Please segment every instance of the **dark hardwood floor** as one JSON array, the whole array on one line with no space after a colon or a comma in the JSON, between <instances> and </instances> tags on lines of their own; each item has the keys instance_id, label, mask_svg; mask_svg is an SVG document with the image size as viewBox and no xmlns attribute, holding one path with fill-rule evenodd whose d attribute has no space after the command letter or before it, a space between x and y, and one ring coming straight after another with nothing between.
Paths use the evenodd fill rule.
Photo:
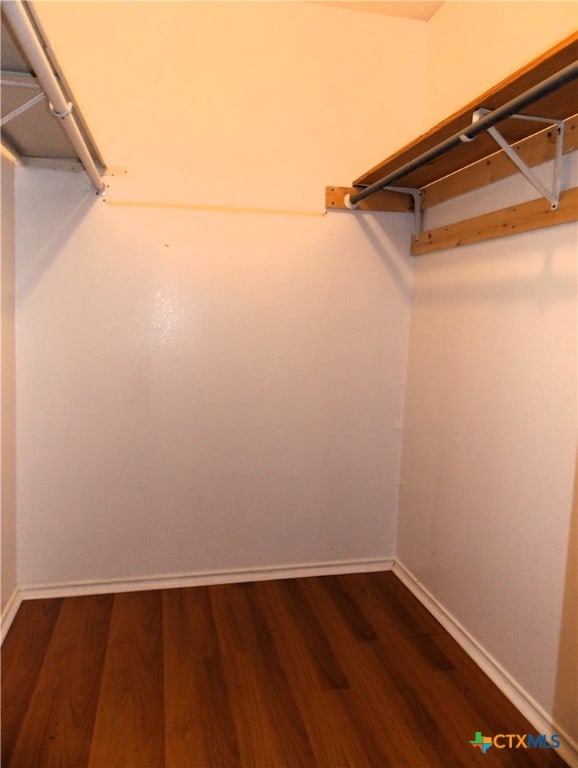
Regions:
<instances>
[{"instance_id":1,"label":"dark hardwood floor","mask_svg":"<svg viewBox=\"0 0 578 768\"><path fill-rule=\"evenodd\" d=\"M374 573L33 601L23 603L2 648L2 767L7 768L232 768L239 766L257 768L426 768L559 767L565 765L554 749L491 749L484 755L470 744L475 734L524 734L536 732L392 573Z\"/></svg>"}]
</instances>

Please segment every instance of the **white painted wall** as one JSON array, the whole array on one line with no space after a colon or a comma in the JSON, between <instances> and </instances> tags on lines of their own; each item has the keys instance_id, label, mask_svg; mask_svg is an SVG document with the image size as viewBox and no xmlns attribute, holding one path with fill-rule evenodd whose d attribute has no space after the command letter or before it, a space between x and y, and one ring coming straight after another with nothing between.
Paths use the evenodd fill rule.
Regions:
<instances>
[{"instance_id":1,"label":"white painted wall","mask_svg":"<svg viewBox=\"0 0 578 768\"><path fill-rule=\"evenodd\" d=\"M36 8L87 121L108 164L126 167L142 199L165 199L204 204L322 209L325 184L347 183L412 137L423 120L423 87L427 33L426 23L304 2L188 2L184 1L95 3L78 1L39 3ZM106 58L95 68L93 56L100 59L105 44ZM79 29L91 30L89 35L78 34Z\"/></svg>"},{"instance_id":2,"label":"white painted wall","mask_svg":"<svg viewBox=\"0 0 578 768\"><path fill-rule=\"evenodd\" d=\"M129 168L127 178L110 178L109 203L97 201L84 176L21 168L17 177L18 303L19 553L22 585L59 584L384 558L394 555L409 312L410 267L407 249L412 223L411 216L323 215L325 184L348 182L383 153L383 129L366 139L362 125L385 113L388 99L375 98L375 71L382 73L380 92L419 92L423 78L425 25L306 4L49 4L39 6L46 27L106 159ZM420 118L421 99L414 99L399 119L387 119L401 134ZM234 206L285 210L285 214L235 212ZM119 78L103 76L101 41L108 47L103 66ZM400 62L407 62L405 83L399 84ZM81 22L91 29L89 37L76 35ZM158 41L153 53L144 44L150 37ZM364 40L363 56L354 53L359 39Z\"/></svg>"},{"instance_id":3,"label":"white painted wall","mask_svg":"<svg viewBox=\"0 0 578 768\"><path fill-rule=\"evenodd\" d=\"M571 535L576 441L576 226L571 224L422 257L415 262L399 522L398 557L420 582L503 668L538 706L575 741L578 736L576 716L576 644L575 539ZM470 65L481 49L494 51L488 65L505 74L573 30L561 23L558 5L524 4L524 13L517 14L515 51L503 44L505 21L512 9L500 3L445 5L431 21L429 99L449 111L491 85ZM444 205L444 220L456 220L505 204L507 198L524 199L529 193L523 181L513 179ZM452 93L446 92L451 71Z\"/></svg>"},{"instance_id":4,"label":"white painted wall","mask_svg":"<svg viewBox=\"0 0 578 768\"><path fill-rule=\"evenodd\" d=\"M14 232L14 165L5 155L1 153L1 258L0 281L1 326L0 341L0 419L1 487L0 500L1 522L1 615L3 616L15 592L17 575L16 560L16 462L15 379L15 330L14 307L15 275Z\"/></svg>"}]
</instances>

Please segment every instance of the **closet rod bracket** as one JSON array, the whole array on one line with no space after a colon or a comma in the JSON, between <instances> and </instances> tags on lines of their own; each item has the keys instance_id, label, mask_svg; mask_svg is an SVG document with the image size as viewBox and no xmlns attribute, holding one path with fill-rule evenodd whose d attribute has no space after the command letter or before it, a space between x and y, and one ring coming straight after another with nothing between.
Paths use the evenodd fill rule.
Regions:
<instances>
[{"instance_id":1,"label":"closet rod bracket","mask_svg":"<svg viewBox=\"0 0 578 768\"><path fill-rule=\"evenodd\" d=\"M420 188L393 186L389 185L382 188L382 191L399 193L411 195L413 199L413 204L415 237L418 237L422 230L422 210L423 192ZM350 210L356 210L359 204L352 202L350 192L344 195L344 207Z\"/></svg>"},{"instance_id":2,"label":"closet rod bracket","mask_svg":"<svg viewBox=\"0 0 578 768\"><path fill-rule=\"evenodd\" d=\"M382 189L389 191L402 193L411 195L414 203L413 209L414 213L414 234L417 238L422 230L422 212L423 190L419 188L392 186L387 186Z\"/></svg>"},{"instance_id":3,"label":"closet rod bracket","mask_svg":"<svg viewBox=\"0 0 578 768\"><path fill-rule=\"evenodd\" d=\"M556 135L556 143L553 170L552 186L550 190L521 157L517 151L502 136L494 125L486 129L489 134L516 166L522 174L540 193L546 199L550 202L551 210L558 210L560 198L560 170L564 138L564 121L550 118L520 114L512 114L511 118L516 119L547 123L555 127ZM473 122L490 113L489 109L480 108L474 113Z\"/></svg>"}]
</instances>

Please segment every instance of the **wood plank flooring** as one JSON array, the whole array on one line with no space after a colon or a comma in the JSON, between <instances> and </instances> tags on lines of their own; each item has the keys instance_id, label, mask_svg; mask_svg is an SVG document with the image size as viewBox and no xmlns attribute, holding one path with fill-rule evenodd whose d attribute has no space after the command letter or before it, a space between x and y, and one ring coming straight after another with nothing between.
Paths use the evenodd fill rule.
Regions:
<instances>
[{"instance_id":1,"label":"wood plank flooring","mask_svg":"<svg viewBox=\"0 0 578 768\"><path fill-rule=\"evenodd\" d=\"M2 648L2 767L9 768L459 768L506 766L516 768L559 768L565 764L554 749L490 749L485 756L469 744L478 730L485 735L535 733L535 729L517 711L392 573L371 573L24 602Z\"/></svg>"}]
</instances>

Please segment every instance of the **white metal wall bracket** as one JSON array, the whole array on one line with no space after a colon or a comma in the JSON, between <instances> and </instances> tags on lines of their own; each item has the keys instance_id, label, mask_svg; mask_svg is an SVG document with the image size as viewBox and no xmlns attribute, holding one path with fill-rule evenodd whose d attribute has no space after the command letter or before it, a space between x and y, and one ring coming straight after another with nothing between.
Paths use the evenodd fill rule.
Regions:
<instances>
[{"instance_id":1,"label":"white metal wall bracket","mask_svg":"<svg viewBox=\"0 0 578 768\"><path fill-rule=\"evenodd\" d=\"M413 197L414 205L414 233L416 237L422 232L422 209L423 191L418 188L391 186L387 186L382 189L394 192L409 194Z\"/></svg>"},{"instance_id":2,"label":"white metal wall bracket","mask_svg":"<svg viewBox=\"0 0 578 768\"><path fill-rule=\"evenodd\" d=\"M32 74L2 70L1 73L1 85L4 86L25 89L29 89L40 90L40 86Z\"/></svg>"},{"instance_id":3,"label":"white metal wall bracket","mask_svg":"<svg viewBox=\"0 0 578 768\"><path fill-rule=\"evenodd\" d=\"M554 119L518 114L510 116L515 119L528 120L538 122L544 122L554 126L556 131L556 145L553 171L552 188L550 189L541 181L537 175L525 162L518 153L504 138L494 126L487 128L487 131L517 167L524 176L540 193L543 197L549 201L552 210L558 210L560 198L560 169L564 137L564 121ZM479 109L474 113L473 120L475 121L492 111L487 109Z\"/></svg>"},{"instance_id":4,"label":"white metal wall bracket","mask_svg":"<svg viewBox=\"0 0 578 768\"><path fill-rule=\"evenodd\" d=\"M30 81L19 79L15 79L13 73L2 71L0 83L4 87L11 87L21 89L40 90L39 84L30 77ZM0 119L0 126L3 126L15 118L27 111L38 103L45 99L46 95L43 91L21 105L12 110Z\"/></svg>"},{"instance_id":5,"label":"white metal wall bracket","mask_svg":"<svg viewBox=\"0 0 578 768\"><path fill-rule=\"evenodd\" d=\"M385 191L397 192L411 195L413 197L414 205L415 236L417 236L421 233L422 217L422 208L423 192L420 188L415 188L392 186L386 186L382 188ZM358 203L352 203L350 194L346 194L344 197L344 201L345 207L351 210L354 210L358 208Z\"/></svg>"},{"instance_id":6,"label":"white metal wall bracket","mask_svg":"<svg viewBox=\"0 0 578 768\"><path fill-rule=\"evenodd\" d=\"M45 99L46 96L43 92L38 94L10 112L0 119L0 127L27 111L38 103Z\"/></svg>"}]
</instances>

